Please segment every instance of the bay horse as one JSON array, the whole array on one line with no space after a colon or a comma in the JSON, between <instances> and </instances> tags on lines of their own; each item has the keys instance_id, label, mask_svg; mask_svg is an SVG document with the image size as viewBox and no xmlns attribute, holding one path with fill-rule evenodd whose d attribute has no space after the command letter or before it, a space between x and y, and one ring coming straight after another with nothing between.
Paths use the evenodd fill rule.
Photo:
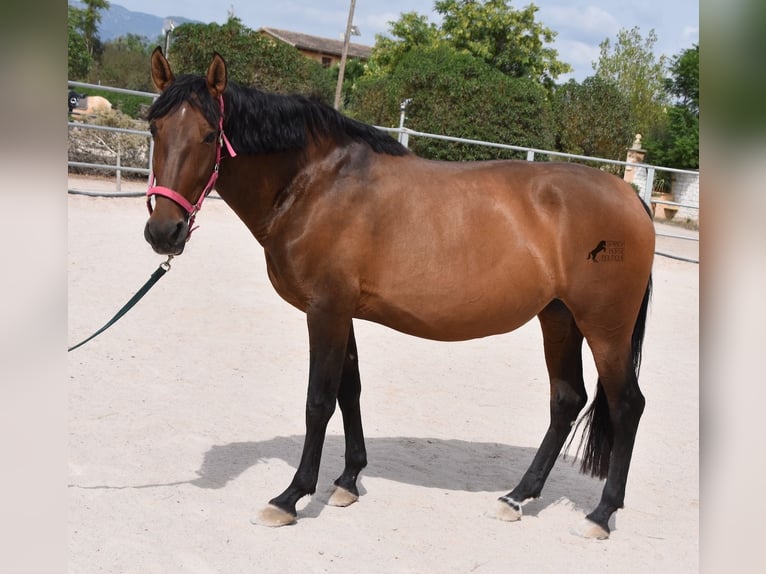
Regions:
<instances>
[{"instance_id":1,"label":"bay horse","mask_svg":"<svg viewBox=\"0 0 766 574\"><path fill-rule=\"evenodd\" d=\"M524 503L540 496L543 485L586 402L581 350L584 338L591 349L598 375L594 400L583 415L581 471L606 480L600 501L579 527L581 536L603 539L610 535L609 519L623 503L632 449L645 402L637 382L650 293L655 235L649 212L631 186L611 174L576 164L519 161L445 162L420 159L384 132L351 119L315 99L267 93L227 81L226 61L215 52L205 75L175 75L159 47L151 54L151 78L161 94L147 112L154 141L153 169L147 201L150 215L143 234L157 254L182 254L203 199L214 186L264 249L269 279L281 298L306 313L310 355L303 452L292 482L261 511L253 522L277 527L297 521L296 501L315 492L326 427L338 403L342 414L345 439L345 464L328 504L344 507L358 500L357 477L367 462L359 400L361 388L353 319L369 320L413 336L442 341L464 340L510 332L537 316L541 325L550 384L550 425L530 466L516 487L497 501L496 516L504 521L520 520ZM620 254L595 263L587 256L601 245L620 245Z\"/></svg>"}]
</instances>

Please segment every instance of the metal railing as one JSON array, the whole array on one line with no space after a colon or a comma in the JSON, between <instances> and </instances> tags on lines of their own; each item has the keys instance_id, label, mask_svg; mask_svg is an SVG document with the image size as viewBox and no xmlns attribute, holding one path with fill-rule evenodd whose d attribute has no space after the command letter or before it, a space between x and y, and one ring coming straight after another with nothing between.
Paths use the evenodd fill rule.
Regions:
<instances>
[{"instance_id":1,"label":"metal railing","mask_svg":"<svg viewBox=\"0 0 766 574\"><path fill-rule=\"evenodd\" d=\"M115 171L117 192L120 193L121 176L122 172L138 173L148 176L151 172L151 159L153 155L153 142L149 130L141 130L106 126L77 121L68 121L68 129L73 128L143 136L148 138L149 143L147 167L134 167L121 165L121 157L119 151L116 155L116 164L111 164L88 162L84 162L68 160L68 167L86 168ZM68 81L68 87L84 88L144 97L154 100L160 95L155 93L112 87L74 81Z\"/></svg>"}]
</instances>

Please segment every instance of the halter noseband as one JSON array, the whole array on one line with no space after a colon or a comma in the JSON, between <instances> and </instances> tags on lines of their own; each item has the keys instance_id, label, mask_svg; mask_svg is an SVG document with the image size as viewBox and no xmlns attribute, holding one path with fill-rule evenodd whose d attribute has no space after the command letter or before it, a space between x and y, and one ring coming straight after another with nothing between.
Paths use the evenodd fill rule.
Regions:
<instances>
[{"instance_id":1,"label":"halter noseband","mask_svg":"<svg viewBox=\"0 0 766 574\"><path fill-rule=\"evenodd\" d=\"M147 192L147 206L150 216L154 210L151 204L151 196L156 195L165 197L173 201L184 209L189 217L188 225L189 229L186 240L190 239L192 231L197 228L193 226L196 214L201 208L203 201L214 187L218 177L222 148L225 145L230 157L236 157L236 153L224 132L223 126L224 114L224 104L223 95L218 98L220 107L219 136L216 143L216 158L213 171L197 202L193 204L179 193L167 187L154 185L156 181L152 170L149 179L149 188Z\"/></svg>"}]
</instances>

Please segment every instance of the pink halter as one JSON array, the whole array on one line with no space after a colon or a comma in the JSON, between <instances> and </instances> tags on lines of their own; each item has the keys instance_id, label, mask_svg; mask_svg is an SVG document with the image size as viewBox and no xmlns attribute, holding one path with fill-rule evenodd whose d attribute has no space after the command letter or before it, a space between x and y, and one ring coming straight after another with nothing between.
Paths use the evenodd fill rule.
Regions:
<instances>
[{"instance_id":1,"label":"pink halter","mask_svg":"<svg viewBox=\"0 0 766 574\"><path fill-rule=\"evenodd\" d=\"M165 197L173 201L182 207L190 217L188 223L189 229L186 240L190 239L192 231L197 228L193 226L196 214L201 208L203 201L214 187L218 177L222 147L225 145L230 157L236 157L236 153L230 143L223 130L224 106L223 96L219 95L219 101L221 113L219 123L219 137L216 143L216 158L213 171L199 198L195 204L190 203L187 199L177 192L167 187L154 185L156 182L153 172L150 173L149 182L150 187L147 191L147 207L150 214L154 211L151 202L151 196L156 195Z\"/></svg>"}]
</instances>

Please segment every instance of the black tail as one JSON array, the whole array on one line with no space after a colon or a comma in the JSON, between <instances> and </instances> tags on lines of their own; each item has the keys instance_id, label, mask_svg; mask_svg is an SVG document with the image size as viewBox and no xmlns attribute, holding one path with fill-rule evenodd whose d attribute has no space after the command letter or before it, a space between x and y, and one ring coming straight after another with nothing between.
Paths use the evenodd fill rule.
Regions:
<instances>
[{"instance_id":1,"label":"black tail","mask_svg":"<svg viewBox=\"0 0 766 574\"><path fill-rule=\"evenodd\" d=\"M578 422L575 431L584 421L585 427L577 452L578 455L585 444L581 463L581 472L602 479L606 478L609 468L609 464L613 441L613 432L607 400L600 379L597 384L596 395L593 401ZM637 380L640 369L642 350L649 304L652 290L652 280L650 276L639 313L635 323L631 341L632 363L634 374ZM569 442L568 449L574 437L575 432Z\"/></svg>"}]
</instances>

